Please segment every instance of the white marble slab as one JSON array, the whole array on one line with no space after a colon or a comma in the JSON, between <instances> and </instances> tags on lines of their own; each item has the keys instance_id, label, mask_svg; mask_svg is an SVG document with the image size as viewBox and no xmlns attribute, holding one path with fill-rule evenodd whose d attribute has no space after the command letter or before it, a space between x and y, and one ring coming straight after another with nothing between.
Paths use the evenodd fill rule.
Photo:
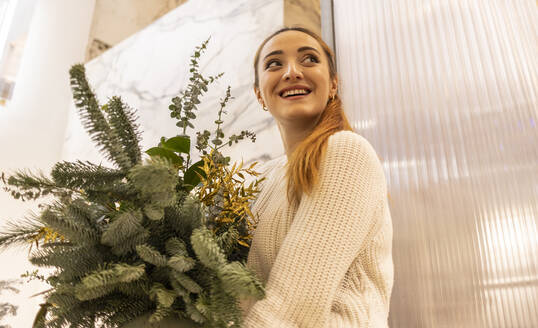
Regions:
<instances>
[{"instance_id":1,"label":"white marble slab","mask_svg":"<svg viewBox=\"0 0 538 328\"><path fill-rule=\"evenodd\" d=\"M224 116L223 131L227 137L242 130L253 131L257 137L255 143L245 140L229 148L224 146L223 152L239 162L242 158L246 163L254 159L263 161L283 154L284 150L276 124L271 115L262 110L255 97L252 87L254 77L252 63L257 47L266 36L283 25L283 0L236 0L232 1L212 0L190 0L131 37L86 64L88 79L102 105L112 96L117 94L132 107L137 109L142 133L143 150L157 145L161 136L171 137L180 133L180 129L175 126L176 121L170 118L168 107L172 98L188 85L190 58L196 47L211 36L207 49L200 59L200 70L204 76L213 76L224 71L224 76L210 86L208 92L202 97L194 124L196 128L187 130L194 145L196 132L205 129L213 132L217 126L213 123L217 118L220 100L224 97L227 86L231 86L232 99L225 109L228 114ZM77 111L73 104L68 124L62 158L66 160L88 160L98 163L107 163L98 152L80 123Z\"/></svg>"}]
</instances>

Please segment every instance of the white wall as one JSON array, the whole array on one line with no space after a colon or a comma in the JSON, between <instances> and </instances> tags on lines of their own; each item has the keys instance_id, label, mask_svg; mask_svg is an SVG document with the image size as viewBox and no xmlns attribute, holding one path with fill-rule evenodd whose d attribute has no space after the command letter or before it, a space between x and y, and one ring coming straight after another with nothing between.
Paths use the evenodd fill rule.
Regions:
<instances>
[{"instance_id":1,"label":"white wall","mask_svg":"<svg viewBox=\"0 0 538 328\"><path fill-rule=\"evenodd\" d=\"M15 168L26 168L48 172L53 164L60 159L67 120L67 113L72 102L72 95L70 90L68 72L71 65L83 61L92 17L96 0L38 0L30 28L12 101L7 109L0 111L0 171L8 172ZM21 293L15 297L6 292L1 298L19 306L19 315L4 321L14 327L30 327L40 299L27 297L43 290L46 286L35 284L27 284L21 287ZM0 253L0 280L18 278L21 272L32 269L26 260L27 249ZM0 224L4 224L7 218L18 218L26 215L37 205L13 200L7 193L0 191Z\"/></svg>"}]
</instances>

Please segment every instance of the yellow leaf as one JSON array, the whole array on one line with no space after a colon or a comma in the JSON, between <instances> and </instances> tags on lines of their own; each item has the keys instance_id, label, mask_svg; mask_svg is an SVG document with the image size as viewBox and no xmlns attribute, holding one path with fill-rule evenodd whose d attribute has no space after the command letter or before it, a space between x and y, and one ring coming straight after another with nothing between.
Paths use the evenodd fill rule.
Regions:
<instances>
[{"instance_id":1,"label":"yellow leaf","mask_svg":"<svg viewBox=\"0 0 538 328\"><path fill-rule=\"evenodd\" d=\"M247 214L251 217L254 218L254 216L251 211L249 207L247 206L245 206L244 209Z\"/></svg>"},{"instance_id":2,"label":"yellow leaf","mask_svg":"<svg viewBox=\"0 0 538 328\"><path fill-rule=\"evenodd\" d=\"M237 242L241 245L246 247L250 247L247 243L241 240L237 240Z\"/></svg>"},{"instance_id":3,"label":"yellow leaf","mask_svg":"<svg viewBox=\"0 0 538 328\"><path fill-rule=\"evenodd\" d=\"M249 170L250 170L259 162L256 162L252 163L248 169Z\"/></svg>"}]
</instances>

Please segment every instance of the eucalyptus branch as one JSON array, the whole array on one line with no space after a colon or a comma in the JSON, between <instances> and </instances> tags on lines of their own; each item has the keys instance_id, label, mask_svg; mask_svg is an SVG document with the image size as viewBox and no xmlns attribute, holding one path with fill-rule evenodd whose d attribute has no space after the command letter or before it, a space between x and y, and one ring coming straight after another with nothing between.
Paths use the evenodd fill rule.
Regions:
<instances>
[{"instance_id":1,"label":"eucalyptus branch","mask_svg":"<svg viewBox=\"0 0 538 328\"><path fill-rule=\"evenodd\" d=\"M210 36L201 46L194 48L196 49L195 54L191 56L190 69L191 76L189 79L191 82L185 91L181 91L179 97L174 97L172 100L172 104L168 106L171 112L170 116L178 120L176 126L183 128L181 136L187 136L186 131L187 127L194 128L194 125L189 121L197 118L193 111L193 110L197 110L197 106L200 102L199 97L208 90L207 86L215 81L225 73L220 73L215 76L211 76L206 79L199 71L198 57L206 50L206 46L210 39Z\"/></svg>"},{"instance_id":2,"label":"eucalyptus branch","mask_svg":"<svg viewBox=\"0 0 538 328\"><path fill-rule=\"evenodd\" d=\"M60 198L69 198L74 194L82 194L82 190L65 186L59 186L58 184L41 173L33 173L22 170L20 170L8 177L3 171L0 176L0 180L4 185L3 190L11 194L12 198L23 200L21 201L34 200L49 195L53 195Z\"/></svg>"},{"instance_id":3,"label":"eucalyptus branch","mask_svg":"<svg viewBox=\"0 0 538 328\"><path fill-rule=\"evenodd\" d=\"M222 118L222 113L228 114L227 113L227 112L223 110L227 103L230 99L234 99L234 97L231 97L230 90L230 86L227 87L225 98L221 100L220 105L220 109L218 113L218 119L214 122L218 125L217 126L215 133L215 139L212 140L212 143L217 147L222 144L222 140L219 138L224 138L224 134L220 126L223 123Z\"/></svg>"}]
</instances>

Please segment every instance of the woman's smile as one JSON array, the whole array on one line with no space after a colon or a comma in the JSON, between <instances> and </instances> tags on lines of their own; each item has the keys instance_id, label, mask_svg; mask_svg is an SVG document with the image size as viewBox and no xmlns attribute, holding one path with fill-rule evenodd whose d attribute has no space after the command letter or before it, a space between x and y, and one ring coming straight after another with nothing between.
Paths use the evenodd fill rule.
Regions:
<instances>
[{"instance_id":1,"label":"woman's smile","mask_svg":"<svg viewBox=\"0 0 538 328\"><path fill-rule=\"evenodd\" d=\"M306 98L309 94L297 94L299 95L295 95L284 97L282 98L285 100L297 100Z\"/></svg>"},{"instance_id":2,"label":"woman's smile","mask_svg":"<svg viewBox=\"0 0 538 328\"><path fill-rule=\"evenodd\" d=\"M285 100L296 100L303 99L310 95L312 92L309 90L288 90L280 92L280 97L284 99Z\"/></svg>"}]
</instances>

